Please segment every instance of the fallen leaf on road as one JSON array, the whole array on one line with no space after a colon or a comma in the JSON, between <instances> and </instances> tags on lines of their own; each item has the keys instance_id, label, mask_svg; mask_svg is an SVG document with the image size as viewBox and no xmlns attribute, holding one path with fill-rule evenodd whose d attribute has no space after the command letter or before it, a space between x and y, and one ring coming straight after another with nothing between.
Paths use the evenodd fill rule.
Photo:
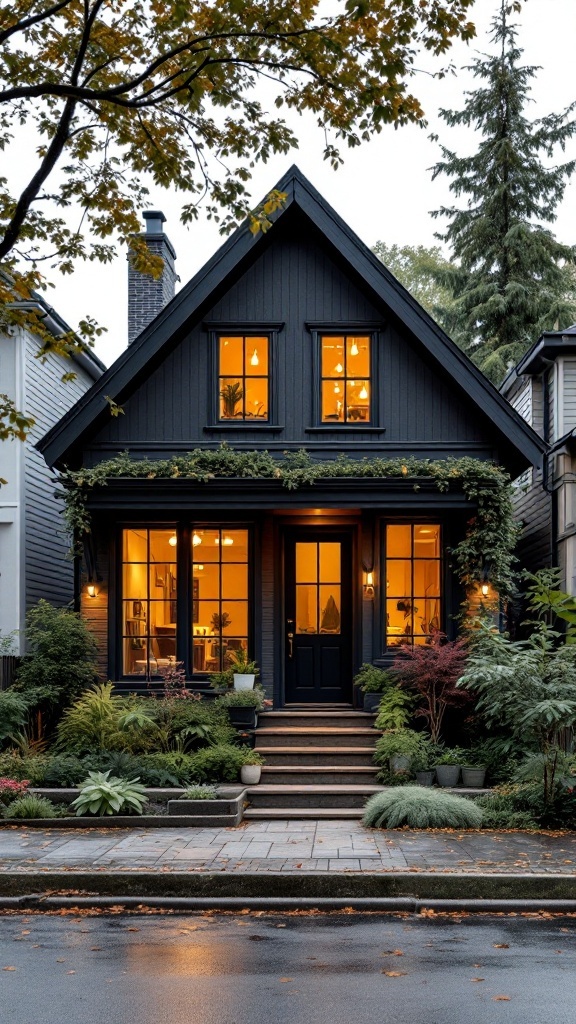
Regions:
<instances>
[{"instance_id":1,"label":"fallen leaf on road","mask_svg":"<svg viewBox=\"0 0 576 1024\"><path fill-rule=\"evenodd\" d=\"M407 972L397 971L387 971L383 969L381 973L389 977L395 977L406 976Z\"/></svg>"},{"instance_id":2,"label":"fallen leaf on road","mask_svg":"<svg viewBox=\"0 0 576 1024\"><path fill-rule=\"evenodd\" d=\"M471 979L471 982L481 982L485 981L485 978L481 977L476 977Z\"/></svg>"},{"instance_id":3,"label":"fallen leaf on road","mask_svg":"<svg viewBox=\"0 0 576 1024\"><path fill-rule=\"evenodd\" d=\"M92 951L101 951L102 947L94 946L89 948Z\"/></svg>"},{"instance_id":4,"label":"fallen leaf on road","mask_svg":"<svg viewBox=\"0 0 576 1024\"><path fill-rule=\"evenodd\" d=\"M282 977L278 980L280 980L280 982L285 983L294 981L294 979L290 977Z\"/></svg>"},{"instance_id":5,"label":"fallen leaf on road","mask_svg":"<svg viewBox=\"0 0 576 1024\"><path fill-rule=\"evenodd\" d=\"M493 944L494 949L495 948L504 949L510 948L508 943L502 943L500 944Z\"/></svg>"},{"instance_id":6,"label":"fallen leaf on road","mask_svg":"<svg viewBox=\"0 0 576 1024\"><path fill-rule=\"evenodd\" d=\"M6 966L1 969L4 971L15 971L17 967L13 966Z\"/></svg>"},{"instance_id":7,"label":"fallen leaf on road","mask_svg":"<svg viewBox=\"0 0 576 1024\"><path fill-rule=\"evenodd\" d=\"M505 995L498 995L494 997L493 996L493 1001L510 1001L510 997Z\"/></svg>"},{"instance_id":8,"label":"fallen leaf on road","mask_svg":"<svg viewBox=\"0 0 576 1024\"><path fill-rule=\"evenodd\" d=\"M68 975L72 975L76 973L76 971L74 970L70 970L66 972Z\"/></svg>"}]
</instances>

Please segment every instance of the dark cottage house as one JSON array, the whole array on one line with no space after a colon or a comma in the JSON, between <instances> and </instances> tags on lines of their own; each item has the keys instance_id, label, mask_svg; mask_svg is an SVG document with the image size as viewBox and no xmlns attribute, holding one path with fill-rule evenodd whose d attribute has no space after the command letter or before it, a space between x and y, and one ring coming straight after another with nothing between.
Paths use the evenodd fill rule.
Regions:
<instances>
[{"instance_id":1,"label":"dark cottage house","mask_svg":"<svg viewBox=\"0 0 576 1024\"><path fill-rule=\"evenodd\" d=\"M464 534L472 507L459 486L442 493L432 480L383 479L323 474L295 489L255 467L253 478L214 473L201 481L187 478L173 461L170 476L155 473L148 460L168 460L198 449L259 453L263 465L306 449L314 463L337 459L445 459L466 456L498 463L514 477L541 461L545 445L294 167L277 186L287 197L268 232L254 235L243 225L188 284L162 308L174 279L173 250L164 234L162 214L147 214L147 240L165 256L168 286L131 274L131 344L115 363L38 445L51 467L91 468L126 451L131 460L147 460L145 473L116 472L104 486L90 488L87 497L92 526L87 561L78 574L78 601L98 636L103 674L128 690L138 689L176 660L184 663L187 676L202 689L209 673L226 666L230 653L243 647L256 658L275 707L352 703L352 676L363 661L387 664L400 644L424 643L439 629L450 634L464 594L445 554ZM121 406L124 414L111 418L109 397Z\"/></svg>"}]
</instances>

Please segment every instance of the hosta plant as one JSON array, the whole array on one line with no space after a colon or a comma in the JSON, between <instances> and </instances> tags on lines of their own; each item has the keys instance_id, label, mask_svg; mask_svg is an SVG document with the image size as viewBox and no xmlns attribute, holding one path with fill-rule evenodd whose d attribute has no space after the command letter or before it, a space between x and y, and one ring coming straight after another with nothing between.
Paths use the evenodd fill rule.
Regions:
<instances>
[{"instance_id":1,"label":"hosta plant","mask_svg":"<svg viewBox=\"0 0 576 1024\"><path fill-rule=\"evenodd\" d=\"M470 800L437 790L416 786L402 786L378 793L369 799L366 805L363 818L363 824L368 827L391 828L461 828L479 829L482 824L482 811Z\"/></svg>"},{"instance_id":2,"label":"hosta plant","mask_svg":"<svg viewBox=\"0 0 576 1024\"><path fill-rule=\"evenodd\" d=\"M94 771L88 773L88 778L80 784L80 795L70 804L75 810L77 816L88 815L100 816L118 814L122 812L129 813L141 814L146 801L145 787L139 783L138 779L126 780L110 775L110 770L104 773Z\"/></svg>"},{"instance_id":3,"label":"hosta plant","mask_svg":"<svg viewBox=\"0 0 576 1024\"><path fill-rule=\"evenodd\" d=\"M4 813L5 818L10 819L36 819L57 817L59 812L54 804L47 798L28 793L18 798L8 805Z\"/></svg>"}]
</instances>

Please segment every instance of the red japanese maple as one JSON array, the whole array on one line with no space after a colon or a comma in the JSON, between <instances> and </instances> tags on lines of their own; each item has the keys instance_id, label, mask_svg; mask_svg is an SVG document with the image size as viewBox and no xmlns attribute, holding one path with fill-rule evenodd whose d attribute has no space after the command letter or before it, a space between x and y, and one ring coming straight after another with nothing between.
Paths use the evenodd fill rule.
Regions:
<instances>
[{"instance_id":1,"label":"red japanese maple","mask_svg":"<svg viewBox=\"0 0 576 1024\"><path fill-rule=\"evenodd\" d=\"M403 647L392 666L392 670L399 685L414 692L421 702L414 715L426 718L431 739L435 743L439 742L444 715L448 706L462 706L470 701L470 694L465 690L457 688L456 683L464 672L467 656L467 639L448 641L444 635L437 633L428 644L411 647Z\"/></svg>"}]
</instances>

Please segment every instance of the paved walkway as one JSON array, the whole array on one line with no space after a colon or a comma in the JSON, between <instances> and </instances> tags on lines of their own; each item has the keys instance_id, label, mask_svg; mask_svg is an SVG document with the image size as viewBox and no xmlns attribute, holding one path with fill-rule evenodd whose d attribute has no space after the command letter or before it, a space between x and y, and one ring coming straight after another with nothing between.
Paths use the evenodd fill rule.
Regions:
<instances>
[{"instance_id":1,"label":"paved walkway","mask_svg":"<svg viewBox=\"0 0 576 1024\"><path fill-rule=\"evenodd\" d=\"M435 872L449 873L576 874L576 833L557 835L521 833L493 833L384 831L364 829L359 823L340 821L291 821L251 822L237 828L223 829L214 828L108 829L78 830L0 828L0 871L34 872L85 869L103 872L109 870L259 872Z\"/></svg>"}]
</instances>

